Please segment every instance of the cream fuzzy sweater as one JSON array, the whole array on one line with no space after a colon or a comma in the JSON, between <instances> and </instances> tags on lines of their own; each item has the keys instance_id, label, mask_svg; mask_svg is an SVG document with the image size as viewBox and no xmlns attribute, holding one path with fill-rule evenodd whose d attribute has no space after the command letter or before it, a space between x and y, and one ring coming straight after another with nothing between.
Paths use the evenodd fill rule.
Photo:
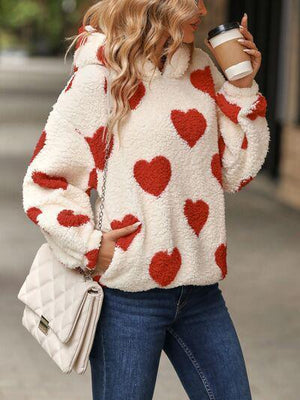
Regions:
<instances>
[{"instance_id":1,"label":"cream fuzzy sweater","mask_svg":"<svg viewBox=\"0 0 300 400\"><path fill-rule=\"evenodd\" d=\"M141 224L135 232L116 241L113 258L107 270L94 272L94 279L102 285L129 291L146 290L157 287L169 288L190 284L199 285L212 284L224 278L227 272L227 248L225 223L224 192L238 192L254 178L263 165L268 149L270 135L266 117L266 98L260 93L256 80L250 88L237 88L223 77L208 54L198 47L191 58L188 46L184 42L162 72L148 59L144 68L144 77L130 101L131 112L121 130L121 140L114 134L109 155L102 231L119 228L140 220ZM108 71L103 62L102 53L105 35L96 31L90 35L87 42L78 47L74 55L74 72L53 106L28 166L23 182L23 208L30 219L38 225L57 258L68 268L95 268L101 241L102 233L96 229L99 201L94 216L90 200L91 188L96 189L101 195L104 159L104 145L102 139L108 116ZM154 71L154 76L150 86L150 77Z\"/></svg>"}]
</instances>

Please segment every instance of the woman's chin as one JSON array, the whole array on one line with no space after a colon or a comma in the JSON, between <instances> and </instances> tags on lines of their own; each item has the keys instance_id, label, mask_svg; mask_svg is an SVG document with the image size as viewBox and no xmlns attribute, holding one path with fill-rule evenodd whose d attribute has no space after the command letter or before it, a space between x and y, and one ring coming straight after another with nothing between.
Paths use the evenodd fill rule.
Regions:
<instances>
[{"instance_id":1,"label":"woman's chin","mask_svg":"<svg viewBox=\"0 0 300 400\"><path fill-rule=\"evenodd\" d=\"M194 33L190 33L185 35L184 34L183 42L186 43L190 43L194 42L195 38L195 37Z\"/></svg>"}]
</instances>

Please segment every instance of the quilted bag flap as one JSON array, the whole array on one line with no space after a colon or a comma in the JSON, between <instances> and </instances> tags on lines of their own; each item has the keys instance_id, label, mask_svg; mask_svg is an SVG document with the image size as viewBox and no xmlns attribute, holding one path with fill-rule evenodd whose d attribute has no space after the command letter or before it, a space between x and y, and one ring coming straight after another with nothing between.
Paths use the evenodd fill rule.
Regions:
<instances>
[{"instance_id":1,"label":"quilted bag flap","mask_svg":"<svg viewBox=\"0 0 300 400\"><path fill-rule=\"evenodd\" d=\"M29 272L18 294L18 298L41 318L42 316L48 321L48 325L62 342L66 343L70 339L83 305L90 289L93 289L94 297L96 291L101 297L102 293L102 289L98 283L92 280L85 281L84 277L80 273L65 266L57 260L50 248L48 243L44 243L37 252Z\"/></svg>"}]
</instances>

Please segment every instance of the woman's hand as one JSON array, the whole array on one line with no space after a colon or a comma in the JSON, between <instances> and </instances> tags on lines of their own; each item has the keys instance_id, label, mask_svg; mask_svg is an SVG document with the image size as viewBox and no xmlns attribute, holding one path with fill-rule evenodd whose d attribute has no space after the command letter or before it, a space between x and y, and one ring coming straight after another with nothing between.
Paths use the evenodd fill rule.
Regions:
<instances>
[{"instance_id":1,"label":"woman's hand","mask_svg":"<svg viewBox=\"0 0 300 400\"><path fill-rule=\"evenodd\" d=\"M262 57L261 52L257 48L253 40L253 36L248 29L248 17L245 13L241 21L241 26L240 30L244 37L244 39L238 39L239 43L247 48L246 53L250 54L253 71L251 74L239 79L234 81L230 81L231 84L240 88L251 87L254 79L261 65ZM213 47L210 44L206 38L205 43L210 50L215 55Z\"/></svg>"},{"instance_id":2,"label":"woman's hand","mask_svg":"<svg viewBox=\"0 0 300 400\"><path fill-rule=\"evenodd\" d=\"M107 232L103 232L101 243L99 250L99 254L97 264L94 270L102 273L106 270L111 262L112 258L114 254L116 241L121 237L125 236L133 232L140 226L141 222L139 221L135 223L119 229L114 229Z\"/></svg>"}]
</instances>

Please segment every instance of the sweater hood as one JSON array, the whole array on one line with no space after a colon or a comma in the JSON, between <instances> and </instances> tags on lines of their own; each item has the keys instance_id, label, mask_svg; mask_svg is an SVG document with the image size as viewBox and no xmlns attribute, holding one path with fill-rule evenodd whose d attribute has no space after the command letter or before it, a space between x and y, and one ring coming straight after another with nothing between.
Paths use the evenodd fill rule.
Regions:
<instances>
[{"instance_id":1,"label":"sweater hood","mask_svg":"<svg viewBox=\"0 0 300 400\"><path fill-rule=\"evenodd\" d=\"M142 68L143 73L145 77L158 78L156 77L166 76L170 78L179 78L184 75L189 66L191 57L190 56L190 51L189 47L186 43L182 43L173 55L171 60L166 62L163 71L161 71L155 66L153 62L147 59ZM83 44L79 44L74 54L74 59L73 63L75 70L80 67L90 64L96 64L105 65L103 54L103 48L106 38L106 34L95 31L90 33L86 40ZM141 61L137 62L142 65Z\"/></svg>"}]
</instances>

